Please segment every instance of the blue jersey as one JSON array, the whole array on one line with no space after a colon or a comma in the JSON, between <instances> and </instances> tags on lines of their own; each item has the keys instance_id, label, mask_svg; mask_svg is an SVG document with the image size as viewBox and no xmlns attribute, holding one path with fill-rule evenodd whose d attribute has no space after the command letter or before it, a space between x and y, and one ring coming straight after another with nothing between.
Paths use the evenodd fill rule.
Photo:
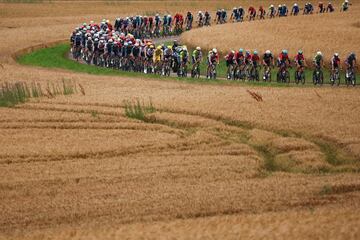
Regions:
<instances>
[{"instance_id":1,"label":"blue jersey","mask_svg":"<svg viewBox=\"0 0 360 240\"><path fill-rule=\"evenodd\" d=\"M292 13L297 14L298 14L300 10L298 6L293 6L292 11Z\"/></svg>"}]
</instances>

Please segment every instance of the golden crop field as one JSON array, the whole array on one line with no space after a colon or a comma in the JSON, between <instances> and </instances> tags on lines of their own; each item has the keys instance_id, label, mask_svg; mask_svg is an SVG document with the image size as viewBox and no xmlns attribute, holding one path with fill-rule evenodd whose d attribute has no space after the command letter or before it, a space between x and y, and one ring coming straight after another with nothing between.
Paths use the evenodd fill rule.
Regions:
<instances>
[{"instance_id":1,"label":"golden crop field","mask_svg":"<svg viewBox=\"0 0 360 240\"><path fill-rule=\"evenodd\" d=\"M52 1L28 3L0 3L0 83L21 81L41 83L44 87L49 83L59 83L64 79L75 81L85 88L85 94L38 98L11 108L0 108L0 239L274 239L360 239L360 125L359 88L331 87L259 87L250 85L216 84L193 84L172 80L119 76L103 76L21 65L13 58L29 50L68 40L71 30L81 22L106 18L138 12L137 7L140 3L145 12L151 9L171 12L242 5L257 4L271 1L104 1ZM296 43L302 42L305 53L322 46L326 55L333 50L329 43L344 44L344 52L358 48L358 29L347 25L354 22L360 8L355 4L348 14L336 13L331 15L290 18L293 22L302 20L312 27L318 22L322 27L318 35L323 41L309 37L308 41L294 38L296 42L289 44L289 49L296 48ZM227 25L195 30L183 35L183 40L206 48L212 43L224 51L239 44L245 48L253 48L249 39L232 40L228 31L247 32L267 36L270 31L292 28L287 18L269 21ZM151 100L157 111L148 115L146 122L126 117L124 101L137 99L146 102ZM282 47L274 43L288 42L288 34L277 41L271 38L273 49ZM330 39L326 30L332 26L339 37ZM261 50L269 45L257 37L254 42ZM263 102L255 101L248 90L261 95ZM212 33L221 34L221 42L211 40ZM353 38L343 37L352 28Z\"/></svg>"}]
</instances>

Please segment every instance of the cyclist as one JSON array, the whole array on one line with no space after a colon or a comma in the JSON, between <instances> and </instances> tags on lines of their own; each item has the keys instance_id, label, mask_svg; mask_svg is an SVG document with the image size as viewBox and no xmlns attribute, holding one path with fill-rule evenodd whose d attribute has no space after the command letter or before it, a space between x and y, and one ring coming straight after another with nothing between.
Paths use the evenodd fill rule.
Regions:
<instances>
[{"instance_id":1,"label":"cyclist","mask_svg":"<svg viewBox=\"0 0 360 240\"><path fill-rule=\"evenodd\" d=\"M177 13L174 17L175 22L175 26L181 29L182 31L183 25L183 18L182 14Z\"/></svg>"},{"instance_id":2,"label":"cyclist","mask_svg":"<svg viewBox=\"0 0 360 240\"><path fill-rule=\"evenodd\" d=\"M139 43L137 43L132 47L131 56L131 60L133 61L133 65L138 65L135 63L138 63L140 61L141 57L141 49Z\"/></svg>"},{"instance_id":3,"label":"cyclist","mask_svg":"<svg viewBox=\"0 0 360 240\"><path fill-rule=\"evenodd\" d=\"M339 54L337 53L335 53L332 58L331 61L331 70L333 75L338 69L339 71L341 64L340 66L341 60L340 62Z\"/></svg>"},{"instance_id":4,"label":"cyclist","mask_svg":"<svg viewBox=\"0 0 360 240\"><path fill-rule=\"evenodd\" d=\"M232 67L233 70L234 64L235 51L232 50L224 57L226 61L226 66L228 71L227 78L230 79L231 77L230 68Z\"/></svg>"},{"instance_id":5,"label":"cyclist","mask_svg":"<svg viewBox=\"0 0 360 240\"><path fill-rule=\"evenodd\" d=\"M263 80L267 80L267 78L270 78L271 80L271 69L274 64L274 59L273 55L270 50L266 50L263 56L262 63L264 67L264 71Z\"/></svg>"},{"instance_id":6,"label":"cyclist","mask_svg":"<svg viewBox=\"0 0 360 240\"><path fill-rule=\"evenodd\" d=\"M251 65L251 61L252 57L251 52L247 50L245 54L245 64L246 66L250 66Z\"/></svg>"},{"instance_id":7,"label":"cyclist","mask_svg":"<svg viewBox=\"0 0 360 240\"><path fill-rule=\"evenodd\" d=\"M345 62L345 63L348 69L349 68L355 69L356 63L356 54L354 53L350 53Z\"/></svg>"},{"instance_id":8,"label":"cyclist","mask_svg":"<svg viewBox=\"0 0 360 240\"><path fill-rule=\"evenodd\" d=\"M193 16L191 12L189 11L188 11L185 21L186 26L187 30L191 30L193 21Z\"/></svg>"},{"instance_id":9,"label":"cyclist","mask_svg":"<svg viewBox=\"0 0 360 240\"><path fill-rule=\"evenodd\" d=\"M238 21L239 19L239 12L237 8L235 7L234 6L232 13L230 17L230 21L231 19L234 23L234 21Z\"/></svg>"},{"instance_id":10,"label":"cyclist","mask_svg":"<svg viewBox=\"0 0 360 240\"><path fill-rule=\"evenodd\" d=\"M170 61L173 55L173 53L172 46L170 45L166 47L163 53L164 59L164 61Z\"/></svg>"},{"instance_id":11,"label":"cyclist","mask_svg":"<svg viewBox=\"0 0 360 240\"><path fill-rule=\"evenodd\" d=\"M219 56L217 52L217 49L215 48L210 51L209 51L207 60L208 62L207 73L207 77L209 80L210 76L210 70L212 66L215 66L219 64Z\"/></svg>"},{"instance_id":12,"label":"cyclist","mask_svg":"<svg viewBox=\"0 0 360 240\"><path fill-rule=\"evenodd\" d=\"M288 51L284 49L280 54L278 58L278 65L280 69L280 70L284 68L287 68L291 63L288 55Z\"/></svg>"},{"instance_id":13,"label":"cyclist","mask_svg":"<svg viewBox=\"0 0 360 240\"><path fill-rule=\"evenodd\" d=\"M235 66L235 70L234 72L238 75L233 77L240 78L242 73L242 72L244 68L244 51L241 47L238 52L235 53L234 60Z\"/></svg>"},{"instance_id":14,"label":"cyclist","mask_svg":"<svg viewBox=\"0 0 360 240\"><path fill-rule=\"evenodd\" d=\"M253 55L251 57L251 66L252 66L251 70L252 76L257 78L259 76L255 76L255 69L256 71L259 64L260 58L258 54L258 51L256 50L254 50Z\"/></svg>"},{"instance_id":15,"label":"cyclist","mask_svg":"<svg viewBox=\"0 0 360 240\"><path fill-rule=\"evenodd\" d=\"M252 6L250 6L248 10L249 20L252 21L250 20L255 20L256 14L256 9Z\"/></svg>"},{"instance_id":16,"label":"cyclist","mask_svg":"<svg viewBox=\"0 0 360 240\"><path fill-rule=\"evenodd\" d=\"M296 72L301 73L304 71L304 67L306 66L305 58L302 50L299 50L297 55L295 56L294 61L297 68Z\"/></svg>"},{"instance_id":17,"label":"cyclist","mask_svg":"<svg viewBox=\"0 0 360 240\"><path fill-rule=\"evenodd\" d=\"M300 10L300 9L297 3L296 2L293 6L291 13L291 15L297 16L299 14Z\"/></svg>"},{"instance_id":18,"label":"cyclist","mask_svg":"<svg viewBox=\"0 0 360 240\"><path fill-rule=\"evenodd\" d=\"M154 71L158 70L158 71L162 70L162 66L163 54L162 46L160 45L159 45L154 52L153 57L154 67Z\"/></svg>"},{"instance_id":19,"label":"cyclist","mask_svg":"<svg viewBox=\"0 0 360 240\"><path fill-rule=\"evenodd\" d=\"M222 12L219 8L216 13L216 19L215 20L216 24L222 23L221 22L221 18Z\"/></svg>"},{"instance_id":20,"label":"cyclist","mask_svg":"<svg viewBox=\"0 0 360 240\"><path fill-rule=\"evenodd\" d=\"M192 70L193 70L196 68L194 67L198 67L202 61L202 55L201 48L199 47L195 47L197 48L193 51L192 56Z\"/></svg>"},{"instance_id":21,"label":"cyclist","mask_svg":"<svg viewBox=\"0 0 360 240\"><path fill-rule=\"evenodd\" d=\"M321 69L324 65L323 56L322 52L318 51L315 56L313 60L314 64L316 68L320 68Z\"/></svg>"},{"instance_id":22,"label":"cyclist","mask_svg":"<svg viewBox=\"0 0 360 240\"><path fill-rule=\"evenodd\" d=\"M281 17L282 11L282 5L280 5L282 4L278 5L277 14L278 17Z\"/></svg>"},{"instance_id":23,"label":"cyclist","mask_svg":"<svg viewBox=\"0 0 360 240\"><path fill-rule=\"evenodd\" d=\"M266 50L263 56L263 62L262 60L263 66L264 66L269 69L270 68L274 65L274 57L270 50Z\"/></svg>"},{"instance_id":24,"label":"cyclist","mask_svg":"<svg viewBox=\"0 0 360 240\"><path fill-rule=\"evenodd\" d=\"M199 10L197 19L198 25L199 27L203 26L204 22L204 16L201 10L200 12Z\"/></svg>"},{"instance_id":25,"label":"cyclist","mask_svg":"<svg viewBox=\"0 0 360 240\"><path fill-rule=\"evenodd\" d=\"M347 11L348 10L350 5L352 4L348 2L350 1L346 0L345 0L342 5L341 10L342 11Z\"/></svg>"},{"instance_id":26,"label":"cyclist","mask_svg":"<svg viewBox=\"0 0 360 240\"><path fill-rule=\"evenodd\" d=\"M324 13L325 11L325 7L323 2L319 2L318 8L319 10L318 9L319 13Z\"/></svg>"},{"instance_id":27,"label":"cyclist","mask_svg":"<svg viewBox=\"0 0 360 240\"><path fill-rule=\"evenodd\" d=\"M274 18L276 15L276 10L274 6L275 5L270 5L269 8L268 14L270 18Z\"/></svg>"},{"instance_id":28,"label":"cyclist","mask_svg":"<svg viewBox=\"0 0 360 240\"><path fill-rule=\"evenodd\" d=\"M210 26L210 23L211 17L208 11L206 11L204 15L204 22L205 26Z\"/></svg>"},{"instance_id":29,"label":"cyclist","mask_svg":"<svg viewBox=\"0 0 360 240\"><path fill-rule=\"evenodd\" d=\"M151 45L147 48L146 49L146 61L145 59L146 63L144 69L144 73L147 74L148 70L148 68L152 70L150 71L153 71L153 67L152 64L153 66L154 50L154 46L153 44L149 44Z\"/></svg>"},{"instance_id":30,"label":"cyclist","mask_svg":"<svg viewBox=\"0 0 360 240\"><path fill-rule=\"evenodd\" d=\"M180 51L179 58L178 56L178 61L180 64L180 69L181 71L179 71L178 70L178 75L181 74L185 74L186 76L186 71L186 66L188 62L188 58L189 56L188 51L186 46L183 46ZM181 72L184 70L185 72Z\"/></svg>"},{"instance_id":31,"label":"cyclist","mask_svg":"<svg viewBox=\"0 0 360 240\"><path fill-rule=\"evenodd\" d=\"M239 21L241 21L242 23L245 13L245 11L243 7L241 5L238 9L239 17Z\"/></svg>"},{"instance_id":32,"label":"cyclist","mask_svg":"<svg viewBox=\"0 0 360 240\"><path fill-rule=\"evenodd\" d=\"M326 12L334 12L335 10L331 2L329 2L326 9Z\"/></svg>"},{"instance_id":33,"label":"cyclist","mask_svg":"<svg viewBox=\"0 0 360 240\"><path fill-rule=\"evenodd\" d=\"M169 13L167 20L168 22L167 23L169 31L172 32L172 20L173 20L171 15Z\"/></svg>"},{"instance_id":34,"label":"cyclist","mask_svg":"<svg viewBox=\"0 0 360 240\"><path fill-rule=\"evenodd\" d=\"M283 4L281 10L281 16L286 17L288 14L288 9L286 5L287 4Z\"/></svg>"},{"instance_id":35,"label":"cyclist","mask_svg":"<svg viewBox=\"0 0 360 240\"><path fill-rule=\"evenodd\" d=\"M260 6L259 9L258 13L259 11L259 19L265 19L266 13L265 8L264 10L263 6Z\"/></svg>"},{"instance_id":36,"label":"cyclist","mask_svg":"<svg viewBox=\"0 0 360 240\"><path fill-rule=\"evenodd\" d=\"M169 29L167 29L168 25L168 16L166 15L163 16L163 22L162 20L163 24L163 32L166 36L168 33Z\"/></svg>"},{"instance_id":37,"label":"cyclist","mask_svg":"<svg viewBox=\"0 0 360 240\"><path fill-rule=\"evenodd\" d=\"M222 9L221 14L221 23L226 23L227 21L227 13L225 9Z\"/></svg>"}]
</instances>

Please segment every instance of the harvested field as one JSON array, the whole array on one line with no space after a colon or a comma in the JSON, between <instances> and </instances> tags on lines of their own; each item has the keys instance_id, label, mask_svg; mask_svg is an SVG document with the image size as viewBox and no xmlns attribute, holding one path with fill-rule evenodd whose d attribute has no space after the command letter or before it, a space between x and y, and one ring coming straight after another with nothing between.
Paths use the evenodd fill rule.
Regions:
<instances>
[{"instance_id":1,"label":"harvested field","mask_svg":"<svg viewBox=\"0 0 360 240\"><path fill-rule=\"evenodd\" d=\"M37 98L11 108L0 108L0 239L238 239L240 235L245 238L268 239L359 239L360 165L359 88L276 88L236 85L189 84L183 82L141 78L90 75L62 70L23 66L16 63L12 57L23 49L67 39L70 30L78 23L91 18L98 20L104 16L109 18L132 11L132 2L125 8L115 8L112 2L93 2L87 10L71 8L71 3L54 1L53 3L11 4L0 4L0 61L1 67L0 82L35 81L43 85L69 79L81 84L87 92L52 98ZM150 4L168 10L239 5L239 1L159 1L155 3L147 1L143 5ZM148 102L150 98L157 111L147 114L144 121L125 117L124 101L136 100ZM29 39L18 45L14 40L20 30ZM262 101L256 101L250 91L261 97ZM31 27L19 25L30 20ZM229 28L236 27L230 24L222 27ZM220 31L215 25L212 31Z\"/></svg>"}]
</instances>

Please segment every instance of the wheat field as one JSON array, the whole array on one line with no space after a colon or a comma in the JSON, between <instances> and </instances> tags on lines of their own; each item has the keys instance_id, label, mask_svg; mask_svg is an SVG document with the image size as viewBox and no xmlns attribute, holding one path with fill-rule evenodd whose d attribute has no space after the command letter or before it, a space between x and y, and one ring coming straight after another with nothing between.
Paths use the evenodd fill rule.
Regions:
<instances>
[{"instance_id":1,"label":"wheat field","mask_svg":"<svg viewBox=\"0 0 360 240\"><path fill-rule=\"evenodd\" d=\"M123 3L94 1L89 2L79 1L79 8L74 8L71 1L53 1L28 3L0 3L0 83L21 81L34 82L44 85L69 79L83 85L86 94L38 98L11 108L0 108L0 239L269 239L360 239L360 207L360 138L359 105L360 97L358 88L302 87L276 88L241 85L190 84L185 82L157 79L90 75L61 70L19 65L13 57L36 48L67 40L71 29L81 22L109 18L135 11L136 1ZM265 2L260 1L141 1L143 8L147 10L151 6L162 11L230 7L234 5ZM136 99L146 102L151 100L157 111L148 115L147 121L126 118L124 102ZM209 30L220 33L224 29L241 28L237 25L228 24L194 31L184 35L183 39L197 45L199 41L193 33L209 34ZM281 19L267 22L243 23L248 32L254 30L253 25L263 30L285 24ZM347 22L353 22L359 8L355 5L347 17L342 18L342 13L335 15ZM303 21L322 21L327 29L328 16L311 16ZM344 50L359 47L355 40L350 39ZM308 49L304 46L306 52L319 46L311 39ZM262 102L256 101L248 91L256 93L262 97ZM343 33L342 20L338 20L336 32ZM20 31L27 41L17 42ZM203 37L201 43L205 48L209 42ZM228 39L228 48L237 42Z\"/></svg>"}]
</instances>

